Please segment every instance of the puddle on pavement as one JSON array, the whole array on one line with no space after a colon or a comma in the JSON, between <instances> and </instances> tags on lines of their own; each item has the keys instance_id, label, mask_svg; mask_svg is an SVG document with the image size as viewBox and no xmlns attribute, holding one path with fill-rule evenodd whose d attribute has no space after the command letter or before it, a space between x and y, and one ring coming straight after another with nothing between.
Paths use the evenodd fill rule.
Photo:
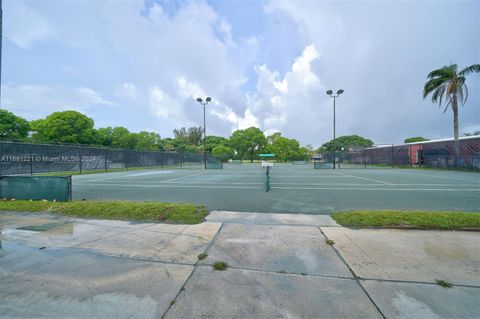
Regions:
<instances>
[{"instance_id":1,"label":"puddle on pavement","mask_svg":"<svg viewBox=\"0 0 480 319\"><path fill-rule=\"evenodd\" d=\"M18 227L15 229L31 231L42 232L48 231L58 227L63 226L63 224L54 222L53 223L49 223L37 225L29 225Z\"/></svg>"},{"instance_id":2,"label":"puddle on pavement","mask_svg":"<svg viewBox=\"0 0 480 319\"><path fill-rule=\"evenodd\" d=\"M15 241L29 242L32 244L43 242L38 236L72 236L74 232L74 223L69 222L62 220L57 220L56 216L51 218L42 216L31 216L7 214L0 214L0 249L5 250L5 243L12 240Z\"/></svg>"}]
</instances>

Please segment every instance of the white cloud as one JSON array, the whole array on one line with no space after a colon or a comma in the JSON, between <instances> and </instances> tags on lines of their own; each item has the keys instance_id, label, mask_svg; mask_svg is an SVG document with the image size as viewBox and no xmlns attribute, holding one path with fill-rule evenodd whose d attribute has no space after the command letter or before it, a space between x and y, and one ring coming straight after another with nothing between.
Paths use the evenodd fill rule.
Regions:
<instances>
[{"instance_id":1,"label":"white cloud","mask_svg":"<svg viewBox=\"0 0 480 319\"><path fill-rule=\"evenodd\" d=\"M101 94L90 88L84 87L51 86L37 85L26 85L6 84L2 86L2 106L18 115L31 120L43 117L55 111L73 110L82 111L87 111L94 106L114 106L114 103L103 98Z\"/></svg>"},{"instance_id":2,"label":"white cloud","mask_svg":"<svg viewBox=\"0 0 480 319\"><path fill-rule=\"evenodd\" d=\"M163 118L175 117L178 116L181 106L173 99L163 90L159 86L155 86L150 88L149 95L149 102L150 108L152 113L157 116Z\"/></svg>"},{"instance_id":3,"label":"white cloud","mask_svg":"<svg viewBox=\"0 0 480 319\"><path fill-rule=\"evenodd\" d=\"M200 87L198 83L193 82L189 82L188 80L183 77L178 77L176 81L176 83L178 87L178 91L179 95L185 99L195 99L199 97L203 97L202 98L206 96L204 92Z\"/></svg>"},{"instance_id":4,"label":"white cloud","mask_svg":"<svg viewBox=\"0 0 480 319\"><path fill-rule=\"evenodd\" d=\"M242 116L238 115L229 108L225 107L223 111L213 109L209 112L213 115L224 121L227 121L233 124L233 128L232 131L238 129L245 129L253 126L258 127L260 126L257 118L252 113L251 109L247 108Z\"/></svg>"},{"instance_id":5,"label":"white cloud","mask_svg":"<svg viewBox=\"0 0 480 319\"><path fill-rule=\"evenodd\" d=\"M4 14L4 26L5 24L4 32L4 36L22 49L27 49L32 47L37 42L43 41L51 38L54 34L53 28L47 19L42 15L31 8L26 6L23 2L9 1L5 3Z\"/></svg>"},{"instance_id":6,"label":"white cloud","mask_svg":"<svg viewBox=\"0 0 480 319\"><path fill-rule=\"evenodd\" d=\"M280 130L284 135L301 139L308 132L318 130L318 127L324 125L322 120L318 117L320 101L325 100L323 90L323 86L320 80L312 70L311 65L319 56L319 55L314 45L308 45L304 49L301 55L296 58L293 63L290 70L282 78L277 71L271 71L264 65L256 67L258 79L255 94L248 98L252 106L252 116L256 118L261 128L269 134Z\"/></svg>"},{"instance_id":7,"label":"white cloud","mask_svg":"<svg viewBox=\"0 0 480 319\"><path fill-rule=\"evenodd\" d=\"M115 95L120 98L124 98L135 99L137 98L137 87L132 83L124 83L120 85L119 85L115 91Z\"/></svg>"},{"instance_id":8,"label":"white cloud","mask_svg":"<svg viewBox=\"0 0 480 319\"><path fill-rule=\"evenodd\" d=\"M281 131L285 136L297 138L303 143L318 145L331 138L332 100L324 94L326 89L345 89L345 93L337 101L337 134L359 134L373 139L378 143L397 142L410 135L443 136L451 134L451 111L444 115L428 101L421 101L421 90L426 74L434 68L453 61L465 66L477 55L477 37L472 28L435 27L428 18L434 12L441 16L467 17L466 22L477 24L465 8L474 6L466 4L458 5L457 13L447 9L456 4L431 5L422 3L358 3L270 1L253 20L240 9L238 15L247 19L234 19L216 3L195 1L171 5L161 2L152 2L146 7L144 0L121 2L102 1L84 2L5 2L5 35L18 46L31 49L20 56L8 51L4 54L12 66L28 61L24 67L5 68L4 81L47 83L69 83L62 86L36 85L9 85L3 105L15 107L25 113L44 114L68 105L83 110L95 111L96 121L110 125L127 125L132 130L156 126L163 136L170 134L173 127L203 124L202 110L195 97L211 96L213 100L207 107L207 126L210 134L227 135L234 129L255 125L267 132ZM478 123L478 92L471 89L478 86L478 77L473 76L469 78L471 98L460 114L461 131ZM112 104L98 92L108 96L113 93L125 107L112 114L100 108L90 109L94 104L107 107ZM446 49L441 39L454 34L459 46ZM408 19L414 35L399 26ZM66 65L60 75L51 65ZM53 31L49 21L56 24L58 36ZM49 39L49 46L34 45ZM13 45L6 45L7 50L16 50ZM15 9L20 19L13 20Z\"/></svg>"}]
</instances>

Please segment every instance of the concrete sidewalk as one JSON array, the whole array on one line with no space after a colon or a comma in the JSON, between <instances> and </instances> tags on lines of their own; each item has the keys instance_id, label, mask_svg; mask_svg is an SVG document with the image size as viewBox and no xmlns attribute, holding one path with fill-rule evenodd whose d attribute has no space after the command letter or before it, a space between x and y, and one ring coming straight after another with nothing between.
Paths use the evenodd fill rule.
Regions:
<instances>
[{"instance_id":1,"label":"concrete sidewalk","mask_svg":"<svg viewBox=\"0 0 480 319\"><path fill-rule=\"evenodd\" d=\"M476 232L460 232L371 229L356 230L340 227L328 216L306 215L212 212L204 223L190 226L75 219L43 214L22 214L0 213L0 317L7 318L312 318L480 318L480 234ZM224 271L214 271L211 265L217 261L226 261L230 267ZM435 280L443 280L453 284L453 288L441 288ZM204 252L209 256L198 262L197 255ZM326 243L327 238L336 242L333 246Z\"/></svg>"}]
</instances>

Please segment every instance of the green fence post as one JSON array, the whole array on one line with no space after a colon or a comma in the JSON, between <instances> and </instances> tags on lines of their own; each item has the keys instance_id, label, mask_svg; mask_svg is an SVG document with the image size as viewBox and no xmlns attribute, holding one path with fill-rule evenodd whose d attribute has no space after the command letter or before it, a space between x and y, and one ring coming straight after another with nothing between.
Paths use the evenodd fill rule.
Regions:
<instances>
[{"instance_id":1,"label":"green fence post","mask_svg":"<svg viewBox=\"0 0 480 319\"><path fill-rule=\"evenodd\" d=\"M30 175L33 176L33 153L32 148L33 150L33 144L30 144Z\"/></svg>"},{"instance_id":2,"label":"green fence post","mask_svg":"<svg viewBox=\"0 0 480 319\"><path fill-rule=\"evenodd\" d=\"M394 146L392 143L391 152L391 160L392 168L394 168Z\"/></svg>"},{"instance_id":3,"label":"green fence post","mask_svg":"<svg viewBox=\"0 0 480 319\"><path fill-rule=\"evenodd\" d=\"M104 164L105 172L109 171L108 170L108 163L107 161L108 149L105 148L104 157Z\"/></svg>"},{"instance_id":4,"label":"green fence post","mask_svg":"<svg viewBox=\"0 0 480 319\"><path fill-rule=\"evenodd\" d=\"M82 158L80 150L78 153L79 159L79 173L82 174Z\"/></svg>"},{"instance_id":5,"label":"green fence post","mask_svg":"<svg viewBox=\"0 0 480 319\"><path fill-rule=\"evenodd\" d=\"M3 143L0 143L0 177L3 176L3 159L2 161L3 157Z\"/></svg>"}]
</instances>

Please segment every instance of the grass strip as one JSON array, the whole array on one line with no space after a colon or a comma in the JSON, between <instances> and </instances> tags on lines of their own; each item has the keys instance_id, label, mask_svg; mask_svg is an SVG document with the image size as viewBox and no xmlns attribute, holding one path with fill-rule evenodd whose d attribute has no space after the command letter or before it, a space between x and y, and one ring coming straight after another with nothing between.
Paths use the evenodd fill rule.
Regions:
<instances>
[{"instance_id":1,"label":"grass strip","mask_svg":"<svg viewBox=\"0 0 480 319\"><path fill-rule=\"evenodd\" d=\"M185 203L142 202L118 201L80 201L64 202L32 201L20 200L14 201L0 200L0 211L31 212L46 212L81 218L88 218L105 219L169 223L182 224L197 224L203 222L208 214L208 212L205 206Z\"/></svg>"},{"instance_id":2,"label":"grass strip","mask_svg":"<svg viewBox=\"0 0 480 319\"><path fill-rule=\"evenodd\" d=\"M355 211L338 212L331 215L334 220L339 224L343 226L364 227L409 227L426 229L461 230L463 229L480 230L480 212L464 212L442 211L408 211L386 210L378 211L359 210Z\"/></svg>"}]
</instances>

